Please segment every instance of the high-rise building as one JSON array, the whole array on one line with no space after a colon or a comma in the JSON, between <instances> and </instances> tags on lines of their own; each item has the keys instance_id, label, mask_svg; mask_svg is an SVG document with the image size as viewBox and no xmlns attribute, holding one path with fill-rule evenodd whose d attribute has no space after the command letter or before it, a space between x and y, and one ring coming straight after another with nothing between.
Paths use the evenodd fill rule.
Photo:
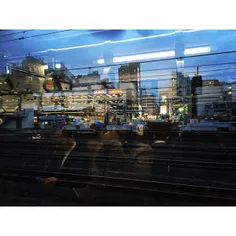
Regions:
<instances>
[{"instance_id":1,"label":"high-rise building","mask_svg":"<svg viewBox=\"0 0 236 236\"><path fill-rule=\"evenodd\" d=\"M153 94L142 94L141 99L141 103L142 111L145 115L145 113L150 114L156 114L157 108L156 103L157 105L156 100L156 96Z\"/></svg>"},{"instance_id":2,"label":"high-rise building","mask_svg":"<svg viewBox=\"0 0 236 236\"><path fill-rule=\"evenodd\" d=\"M118 69L119 80L120 84L122 82L127 82L138 83L140 82L139 79L140 63L129 63L128 65L122 66Z\"/></svg>"},{"instance_id":3,"label":"high-rise building","mask_svg":"<svg viewBox=\"0 0 236 236\"><path fill-rule=\"evenodd\" d=\"M229 101L236 102L236 84L235 82L231 83L222 82L221 84L222 86L223 100L225 101Z\"/></svg>"},{"instance_id":4,"label":"high-rise building","mask_svg":"<svg viewBox=\"0 0 236 236\"><path fill-rule=\"evenodd\" d=\"M119 83L131 83L135 85L136 90L136 94L138 95L140 87L140 74L139 76L140 70L140 63L129 63L128 65L124 66L122 66L118 69Z\"/></svg>"},{"instance_id":5,"label":"high-rise building","mask_svg":"<svg viewBox=\"0 0 236 236\"><path fill-rule=\"evenodd\" d=\"M43 82L45 78L44 68L45 64L44 62L39 59L31 57L32 56L27 56L25 60L23 60L22 64L18 65L17 64L13 64L8 68L9 72L5 77L3 80L2 84L4 88L0 88L1 89L8 90L9 92L13 92L12 91L21 93L22 92L38 92L42 91L43 87Z\"/></svg>"},{"instance_id":6,"label":"high-rise building","mask_svg":"<svg viewBox=\"0 0 236 236\"><path fill-rule=\"evenodd\" d=\"M201 117L206 116L206 108L207 104L210 104L214 102L222 102L223 100L223 96L222 87L219 81L220 80L213 79L215 80L206 80L202 81L202 87L200 87L196 88L195 92L197 101L196 108L197 108L197 112L196 115Z\"/></svg>"},{"instance_id":7,"label":"high-rise building","mask_svg":"<svg viewBox=\"0 0 236 236\"><path fill-rule=\"evenodd\" d=\"M198 95L201 95L202 81L202 77L203 76L199 75L199 70L197 66L197 71L196 75L192 78L191 84L191 88L192 104L191 108L192 112L192 117L198 116L196 115L198 114L197 107L198 101L197 99Z\"/></svg>"},{"instance_id":8,"label":"high-rise building","mask_svg":"<svg viewBox=\"0 0 236 236\"><path fill-rule=\"evenodd\" d=\"M129 64L125 66L121 66L118 70L119 82L119 88L120 88L126 91L127 95L126 98L130 97L133 99L131 100L127 100L128 106L134 107L138 107L140 104L141 93L140 90L140 63L129 63Z\"/></svg>"},{"instance_id":9,"label":"high-rise building","mask_svg":"<svg viewBox=\"0 0 236 236\"><path fill-rule=\"evenodd\" d=\"M132 83L120 83L119 86L120 89L122 89L125 95L127 108L131 109L135 107L136 107L137 103L134 101L137 101L136 92L135 94L135 89L136 89L134 84Z\"/></svg>"},{"instance_id":10,"label":"high-rise building","mask_svg":"<svg viewBox=\"0 0 236 236\"><path fill-rule=\"evenodd\" d=\"M86 75L78 75L77 78L77 85L73 87L73 90L76 91L91 91L95 90L102 89L101 79L100 75L97 71L93 71L93 72Z\"/></svg>"},{"instance_id":11,"label":"high-rise building","mask_svg":"<svg viewBox=\"0 0 236 236\"><path fill-rule=\"evenodd\" d=\"M179 108L183 107L185 108L185 112L188 113L191 111L191 98L190 100L191 92L191 84L190 79L188 75L185 75L181 72L172 72L171 77L170 84L169 82L170 94L169 99L170 99L169 103L171 108L171 114L177 115Z\"/></svg>"},{"instance_id":12,"label":"high-rise building","mask_svg":"<svg viewBox=\"0 0 236 236\"><path fill-rule=\"evenodd\" d=\"M221 84L218 79L215 79L211 80L203 80L202 83L202 87L207 86L220 86Z\"/></svg>"},{"instance_id":13,"label":"high-rise building","mask_svg":"<svg viewBox=\"0 0 236 236\"><path fill-rule=\"evenodd\" d=\"M192 94L194 94L196 90L196 88L198 88L202 87L203 83L202 82L202 76L197 74L198 75L196 75L192 78L191 85Z\"/></svg>"},{"instance_id":14,"label":"high-rise building","mask_svg":"<svg viewBox=\"0 0 236 236\"><path fill-rule=\"evenodd\" d=\"M99 71L93 71L93 72L86 75L81 76L83 75L81 75L77 76L78 82L80 84L88 83L92 84L96 84L101 82L100 75L98 72Z\"/></svg>"}]
</instances>

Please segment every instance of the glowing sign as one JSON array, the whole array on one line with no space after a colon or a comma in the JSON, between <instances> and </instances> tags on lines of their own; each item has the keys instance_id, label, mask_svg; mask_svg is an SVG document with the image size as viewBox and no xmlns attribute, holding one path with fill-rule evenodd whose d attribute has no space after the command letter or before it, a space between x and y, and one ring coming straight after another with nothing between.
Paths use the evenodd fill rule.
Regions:
<instances>
[{"instance_id":1,"label":"glowing sign","mask_svg":"<svg viewBox=\"0 0 236 236\"><path fill-rule=\"evenodd\" d=\"M95 89L94 94L121 94L124 92L120 89L111 89L109 90L96 90Z\"/></svg>"},{"instance_id":2,"label":"glowing sign","mask_svg":"<svg viewBox=\"0 0 236 236\"><path fill-rule=\"evenodd\" d=\"M121 94L124 92L120 89L111 89L113 90L108 90L108 94Z\"/></svg>"},{"instance_id":3,"label":"glowing sign","mask_svg":"<svg viewBox=\"0 0 236 236\"><path fill-rule=\"evenodd\" d=\"M54 81L50 80L46 82L45 85L46 89L49 90L54 90Z\"/></svg>"},{"instance_id":4,"label":"glowing sign","mask_svg":"<svg viewBox=\"0 0 236 236\"><path fill-rule=\"evenodd\" d=\"M107 94L107 91L105 90L96 90L95 89L94 94Z\"/></svg>"}]
</instances>

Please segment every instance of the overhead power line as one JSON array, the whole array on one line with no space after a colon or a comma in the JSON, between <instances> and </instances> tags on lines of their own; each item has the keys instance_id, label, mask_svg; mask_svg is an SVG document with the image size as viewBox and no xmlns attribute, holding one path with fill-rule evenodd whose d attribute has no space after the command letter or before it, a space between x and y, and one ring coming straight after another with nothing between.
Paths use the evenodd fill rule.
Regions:
<instances>
[{"instance_id":1,"label":"overhead power line","mask_svg":"<svg viewBox=\"0 0 236 236\"><path fill-rule=\"evenodd\" d=\"M205 67L212 66L229 65L236 65L236 62L230 62L226 63L222 63L208 64L203 64L190 66L186 66L182 67L182 69L189 68ZM172 70L181 69L177 67L166 67L164 68L157 68L146 70L140 70L140 73L147 72L157 71L164 70L170 70L174 71ZM113 72L109 73L105 73L99 75L115 75L119 72ZM77 68L70 68L68 69L62 69L58 71L73 70L81 70ZM91 67L87 67L88 71ZM203 72L205 71L201 71L199 72ZM190 73L192 72L188 72L186 73ZM231 68L234 69L236 68Z\"/></svg>"},{"instance_id":2,"label":"overhead power line","mask_svg":"<svg viewBox=\"0 0 236 236\"><path fill-rule=\"evenodd\" d=\"M156 74L148 75L141 75L140 80L141 78L141 82L147 80L151 79L155 80L155 77L157 77L156 80L161 81L166 81L171 79L171 73L165 74L160 74L154 73ZM235 67L223 68L216 69L202 70L201 73L214 72L221 71L232 70L236 70L236 62L232 62L228 63L223 63L226 64L235 64ZM154 71L163 70L164 68L157 68L159 69L146 70L141 71L143 72L147 72ZM191 74L195 75L195 71L189 71L187 75L191 77ZM114 73L111 74L118 76L118 72ZM195 66L189 66L195 68L197 67L197 65ZM137 80L128 80L131 82ZM200 65L203 66L211 66L209 65ZM174 69L172 68L165 68L166 69ZM169 77L167 78L160 78L162 77ZM59 71L65 71L63 70L56 70ZM67 69L69 70L73 70L73 68L71 69ZM183 73L183 75L186 75L186 74ZM213 65L212 63L211 65ZM217 65L216 63L215 65ZM177 72L178 74L178 71Z\"/></svg>"},{"instance_id":3,"label":"overhead power line","mask_svg":"<svg viewBox=\"0 0 236 236\"><path fill-rule=\"evenodd\" d=\"M35 30L23 30L21 31L8 34L0 35L0 38L5 37L12 36L10 35L22 34L28 32L33 31Z\"/></svg>"},{"instance_id":4,"label":"overhead power line","mask_svg":"<svg viewBox=\"0 0 236 236\"><path fill-rule=\"evenodd\" d=\"M59 31L55 31L47 33L34 35L23 37L21 37L14 39L2 41L0 41L0 43L6 43L15 41L28 39L31 38L39 37L49 35L61 33L69 31L72 31L70 30L63 30Z\"/></svg>"},{"instance_id":5,"label":"overhead power line","mask_svg":"<svg viewBox=\"0 0 236 236\"><path fill-rule=\"evenodd\" d=\"M231 70L235 70L236 69L236 62L232 62L228 63L224 63L224 65L231 65L229 64L235 65L235 67L226 68L222 68L209 70L201 70L200 73L212 72L217 71ZM163 70L173 70L171 71L176 72L180 72L178 71L173 71L174 70L178 69L176 67L174 68L159 68L155 69L145 70L140 71L141 73L148 72ZM157 76L171 76L171 74L155 74L153 75L146 75L148 76L141 75L142 78L146 78L150 77L151 78ZM188 66L183 68L195 68L199 67L217 65L222 65L220 64L213 64L209 65L205 64L206 65L202 65ZM75 70L78 70L78 68L71 68L69 69L62 69L57 71ZM118 75L118 72L113 72L115 73L99 74L102 75ZM197 71L189 71L186 73L182 73L185 74L193 74ZM87 69L90 69L90 67L88 68L87 66Z\"/></svg>"},{"instance_id":6,"label":"overhead power line","mask_svg":"<svg viewBox=\"0 0 236 236\"><path fill-rule=\"evenodd\" d=\"M139 61L135 61L124 63L111 64L101 65L92 66L82 67L72 68L64 69L60 69L60 71L71 70L85 70L98 68L113 67L124 66L129 64L130 63L137 63L144 64L148 63L161 62L175 60L183 60L189 58L206 57L210 56L214 56L226 54L232 54L236 53L236 50L232 50L234 51L214 52L216 53L202 54L195 55L180 57L174 57L170 58L156 59L144 61L138 62ZM182 68L202 66L204 65L197 65L195 66L188 66ZM226 64L228 63L222 63L218 64L211 64L213 65L217 65ZM157 69L160 70L164 68L162 68ZM176 69L177 67L173 68ZM232 63L236 63L234 62L232 62ZM231 65L231 61L230 63Z\"/></svg>"}]
</instances>

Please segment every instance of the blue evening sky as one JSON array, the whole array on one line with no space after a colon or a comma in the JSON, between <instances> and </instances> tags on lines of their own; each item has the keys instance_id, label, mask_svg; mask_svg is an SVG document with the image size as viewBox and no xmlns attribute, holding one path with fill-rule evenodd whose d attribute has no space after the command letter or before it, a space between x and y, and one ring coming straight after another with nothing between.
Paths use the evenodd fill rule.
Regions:
<instances>
[{"instance_id":1,"label":"blue evening sky","mask_svg":"<svg viewBox=\"0 0 236 236\"><path fill-rule=\"evenodd\" d=\"M164 51L174 50L177 57L183 56L183 51L185 48L200 47L211 47L210 53L229 51L235 50L236 30L185 30L181 31L177 30L100 30L72 30L44 36L34 36L46 33L61 31L59 30L33 30L28 32L6 36L8 34L20 32L23 30L6 30L0 31L0 65L3 66L8 62L20 62L28 52L34 56L41 57L47 62L57 61L62 62L69 68L78 68L99 66L97 59L104 59L104 65L114 65L110 68L109 73L117 73L119 65L112 62L112 58L122 56ZM211 78L216 78L230 82L236 80L235 71L235 64L227 64L210 66L208 65L232 62L236 62L236 53L213 56L209 56L190 58L184 58L184 64L185 68L179 69L187 73L192 77L196 70L196 66L200 66L200 71L204 79ZM171 72L176 66L176 60L164 61L141 64L141 80L150 79L159 80L158 86L165 86L168 79L170 78ZM83 70L75 70L71 71L75 74L88 74L88 69ZM117 75L103 75L114 80L117 79ZM103 74L103 68L91 69L96 70ZM22 37L27 37L23 40L10 41ZM29 38L31 35L36 37ZM160 70L162 68L166 69Z\"/></svg>"}]
</instances>

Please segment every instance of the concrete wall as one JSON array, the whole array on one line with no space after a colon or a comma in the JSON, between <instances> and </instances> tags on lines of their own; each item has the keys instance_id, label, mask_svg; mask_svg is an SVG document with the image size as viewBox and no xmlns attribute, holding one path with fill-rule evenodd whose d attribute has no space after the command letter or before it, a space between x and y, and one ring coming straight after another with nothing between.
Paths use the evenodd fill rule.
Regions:
<instances>
[{"instance_id":1,"label":"concrete wall","mask_svg":"<svg viewBox=\"0 0 236 236\"><path fill-rule=\"evenodd\" d=\"M27 129L34 128L34 109L25 109L25 111L27 115L26 117L22 119L22 129Z\"/></svg>"},{"instance_id":2,"label":"concrete wall","mask_svg":"<svg viewBox=\"0 0 236 236\"><path fill-rule=\"evenodd\" d=\"M26 117L22 117L21 121L22 123L21 122L22 129L30 129L34 128L34 110L32 109L25 109L25 111ZM16 130L17 126L16 123L16 119L12 118L10 119L9 119L4 123L3 124L3 128L14 130ZM18 120L19 121L20 121L19 117Z\"/></svg>"}]
</instances>

